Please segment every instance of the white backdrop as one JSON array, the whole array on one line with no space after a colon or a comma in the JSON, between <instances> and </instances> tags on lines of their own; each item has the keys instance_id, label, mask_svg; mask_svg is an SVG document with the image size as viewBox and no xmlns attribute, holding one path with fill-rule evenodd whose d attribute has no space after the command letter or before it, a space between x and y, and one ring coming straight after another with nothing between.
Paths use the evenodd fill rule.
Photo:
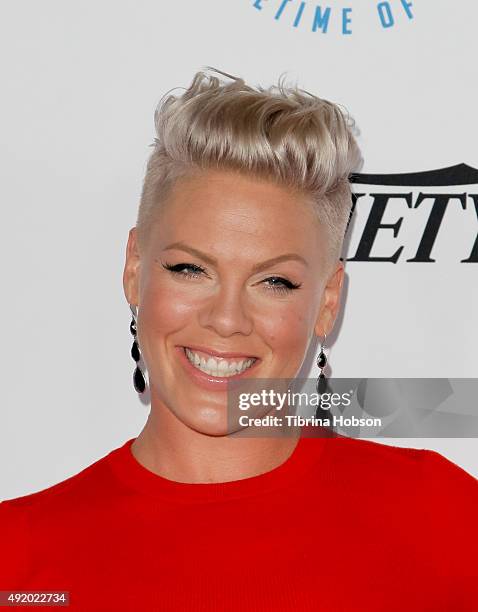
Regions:
<instances>
[{"instance_id":1,"label":"white backdrop","mask_svg":"<svg viewBox=\"0 0 478 612\"><path fill-rule=\"evenodd\" d=\"M0 500L26 494L63 480L139 433L148 412L133 389L129 310L123 293L122 274L128 229L134 225L142 179L153 136L153 111L159 99L169 88L188 86L194 73L207 64L245 78L250 84L273 85L282 73L305 89L344 105L357 120L365 163L362 172L386 174L428 171L462 163L478 168L475 115L478 102L476 75L478 4L467 1L424 0L387 2L329 0L321 4L323 18L330 7L328 31L313 31L315 3L277 0L128 1L122 0L19 0L4 6L0 29L2 89L1 112L2 332L1 465ZM459 262L470 254L478 224L471 202L463 212L456 200L448 209L434 247L435 263L405 262L415 254L431 204L410 211L402 201L389 206L383 221L405 217L398 237L382 229L373 252L388 255L404 244L402 257L397 263L347 262L346 304L330 357L334 376L478 377L476 307L478 303L477 264ZM475 439L382 439L384 443L436 449L478 477L478 453ZM359 203L350 246L353 256L370 203ZM454 192L478 193L478 186L454 187Z\"/></svg>"}]
</instances>

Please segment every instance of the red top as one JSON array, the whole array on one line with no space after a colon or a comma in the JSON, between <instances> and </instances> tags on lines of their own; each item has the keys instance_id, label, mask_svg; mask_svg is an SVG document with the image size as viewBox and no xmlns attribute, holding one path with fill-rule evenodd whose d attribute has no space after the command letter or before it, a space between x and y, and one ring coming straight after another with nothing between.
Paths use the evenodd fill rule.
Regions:
<instances>
[{"instance_id":1,"label":"red top","mask_svg":"<svg viewBox=\"0 0 478 612\"><path fill-rule=\"evenodd\" d=\"M373 441L338 436L331 438L302 437L291 456L278 467L260 475L233 482L206 484L179 483L158 476L140 464L130 451L133 438L73 476L51 487L0 504L0 590L69 591L71 611L209 611L279 611L456 612L478 610L478 480L435 451L396 447Z\"/></svg>"}]
</instances>

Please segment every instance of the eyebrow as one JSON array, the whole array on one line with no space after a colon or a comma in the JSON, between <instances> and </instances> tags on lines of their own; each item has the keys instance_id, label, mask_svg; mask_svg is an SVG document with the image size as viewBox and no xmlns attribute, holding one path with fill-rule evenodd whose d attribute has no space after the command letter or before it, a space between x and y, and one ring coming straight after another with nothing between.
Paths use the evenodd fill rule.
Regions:
<instances>
[{"instance_id":1,"label":"eyebrow","mask_svg":"<svg viewBox=\"0 0 478 612\"><path fill-rule=\"evenodd\" d=\"M197 249L187 245L182 242L176 242L167 246L164 250L180 250L191 254L201 259L212 266L217 266L217 260L204 253ZM254 273L265 269L272 265L282 262L282 261L295 260L299 261L308 266L307 262L301 255L294 253L287 253L254 265L252 269Z\"/></svg>"}]
</instances>

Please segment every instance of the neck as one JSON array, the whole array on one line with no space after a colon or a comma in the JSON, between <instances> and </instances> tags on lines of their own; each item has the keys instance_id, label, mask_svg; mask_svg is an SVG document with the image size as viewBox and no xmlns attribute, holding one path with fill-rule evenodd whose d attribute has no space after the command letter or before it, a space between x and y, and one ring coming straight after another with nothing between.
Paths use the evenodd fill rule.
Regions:
<instances>
[{"instance_id":1,"label":"neck","mask_svg":"<svg viewBox=\"0 0 478 612\"><path fill-rule=\"evenodd\" d=\"M172 481L187 483L214 483L238 480L255 476L272 470L287 460L293 452L298 442L299 430L284 436L254 437L240 437L232 435L210 435L199 432L180 421L162 401L151 392L151 410L144 428L131 446L132 453L141 464L154 473Z\"/></svg>"}]
</instances>

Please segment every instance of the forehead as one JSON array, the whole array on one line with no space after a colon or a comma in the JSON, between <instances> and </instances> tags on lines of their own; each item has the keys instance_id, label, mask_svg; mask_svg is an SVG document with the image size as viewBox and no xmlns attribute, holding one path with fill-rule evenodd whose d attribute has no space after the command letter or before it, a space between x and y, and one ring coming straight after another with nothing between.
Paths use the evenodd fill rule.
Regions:
<instances>
[{"instance_id":1,"label":"forehead","mask_svg":"<svg viewBox=\"0 0 478 612\"><path fill-rule=\"evenodd\" d=\"M153 242L159 245L178 240L186 240L199 247L206 242L209 248L232 248L253 253L263 250L278 255L277 251L293 249L306 255L315 256L318 247L322 248L324 236L311 201L305 194L278 184L270 180L235 172L214 170L201 173L179 179L173 187L167 199L158 210L158 222L155 226Z\"/></svg>"},{"instance_id":2,"label":"forehead","mask_svg":"<svg viewBox=\"0 0 478 612\"><path fill-rule=\"evenodd\" d=\"M220 217L235 216L239 220L241 216L247 215L250 220L279 223L284 220L296 219L298 223L310 223L311 218L316 216L308 197L302 193L269 180L238 172L214 170L216 171L204 171L199 174L179 179L172 189L164 208L171 218L180 214L184 221L185 216L198 219L198 215L207 217L208 213L215 213L214 222Z\"/></svg>"}]
</instances>

